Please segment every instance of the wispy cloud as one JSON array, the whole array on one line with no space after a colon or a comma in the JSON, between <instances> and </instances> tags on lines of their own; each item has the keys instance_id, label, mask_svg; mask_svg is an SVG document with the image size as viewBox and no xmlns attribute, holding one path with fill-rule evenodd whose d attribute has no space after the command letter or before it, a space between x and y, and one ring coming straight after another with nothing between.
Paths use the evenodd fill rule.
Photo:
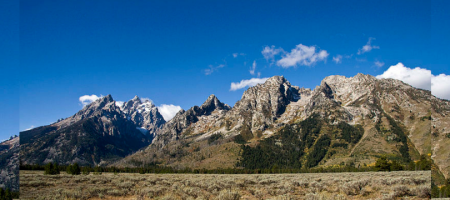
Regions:
<instances>
[{"instance_id":1,"label":"wispy cloud","mask_svg":"<svg viewBox=\"0 0 450 200\"><path fill-rule=\"evenodd\" d=\"M250 87L254 86L258 84L264 83L268 78L254 78L246 80L242 80L239 82L232 82L231 84L230 91L235 91L246 87Z\"/></svg>"},{"instance_id":2,"label":"wispy cloud","mask_svg":"<svg viewBox=\"0 0 450 200\"><path fill-rule=\"evenodd\" d=\"M79 96L79 100L83 107L89 104L102 97L103 97L102 95L98 96L93 94L91 95L84 95L80 97Z\"/></svg>"},{"instance_id":3,"label":"wispy cloud","mask_svg":"<svg viewBox=\"0 0 450 200\"><path fill-rule=\"evenodd\" d=\"M343 56L341 55L336 55L336 56L332 58L335 63L337 64L342 63L342 60Z\"/></svg>"},{"instance_id":4,"label":"wispy cloud","mask_svg":"<svg viewBox=\"0 0 450 200\"><path fill-rule=\"evenodd\" d=\"M207 69L204 70L205 75L209 75L221 68L225 67L225 65L223 64L221 64L216 66L210 65L209 65Z\"/></svg>"},{"instance_id":5,"label":"wispy cloud","mask_svg":"<svg viewBox=\"0 0 450 200\"><path fill-rule=\"evenodd\" d=\"M163 117L165 121L168 121L172 119L176 114L176 113L182 109L181 107L176 105L170 104L162 104L156 108L158 108L158 110Z\"/></svg>"},{"instance_id":6,"label":"wispy cloud","mask_svg":"<svg viewBox=\"0 0 450 200\"><path fill-rule=\"evenodd\" d=\"M234 53L232 54L233 58L237 58L239 56L244 56L247 54L243 53Z\"/></svg>"},{"instance_id":7,"label":"wispy cloud","mask_svg":"<svg viewBox=\"0 0 450 200\"><path fill-rule=\"evenodd\" d=\"M321 50L316 52L316 47L314 46L308 46L301 44L297 44L296 48L292 49L290 53L285 53L287 54L283 55L281 59L277 61L277 65L286 68L300 66L298 65L310 66L320 61L325 61L329 54L326 50Z\"/></svg>"},{"instance_id":8,"label":"wispy cloud","mask_svg":"<svg viewBox=\"0 0 450 200\"><path fill-rule=\"evenodd\" d=\"M374 62L375 66L377 66L379 68L384 66L386 64L384 62L376 61Z\"/></svg>"},{"instance_id":9,"label":"wispy cloud","mask_svg":"<svg viewBox=\"0 0 450 200\"><path fill-rule=\"evenodd\" d=\"M406 67L401 63L397 64L389 67L383 74L376 76L376 77L380 79L383 78L390 78L397 79L409 84L414 87L429 90L431 90L431 79L432 75L430 70L423 68L417 67L413 69L411 68Z\"/></svg>"},{"instance_id":10,"label":"wispy cloud","mask_svg":"<svg viewBox=\"0 0 450 200\"><path fill-rule=\"evenodd\" d=\"M252 67L249 71L251 75L254 75L255 73L256 68L257 64L256 66L256 61L253 61Z\"/></svg>"},{"instance_id":11,"label":"wispy cloud","mask_svg":"<svg viewBox=\"0 0 450 200\"><path fill-rule=\"evenodd\" d=\"M271 64L273 64L275 60L275 56L285 51L281 48L275 48L275 46L273 45L271 46L265 46L261 52L264 57L267 61L268 63L270 59Z\"/></svg>"},{"instance_id":12,"label":"wispy cloud","mask_svg":"<svg viewBox=\"0 0 450 200\"><path fill-rule=\"evenodd\" d=\"M372 40L375 40L375 38L370 37L367 43L362 48L358 50L357 54L359 55L363 54L367 52L369 52L373 49L377 49L381 48L379 46L371 45Z\"/></svg>"},{"instance_id":13,"label":"wispy cloud","mask_svg":"<svg viewBox=\"0 0 450 200\"><path fill-rule=\"evenodd\" d=\"M32 125L28 128L24 130L27 131L32 129L36 127L33 125Z\"/></svg>"},{"instance_id":14,"label":"wispy cloud","mask_svg":"<svg viewBox=\"0 0 450 200\"><path fill-rule=\"evenodd\" d=\"M147 102L154 103L152 102L154 101L149 98L142 97L144 98L140 98L142 102Z\"/></svg>"}]
</instances>

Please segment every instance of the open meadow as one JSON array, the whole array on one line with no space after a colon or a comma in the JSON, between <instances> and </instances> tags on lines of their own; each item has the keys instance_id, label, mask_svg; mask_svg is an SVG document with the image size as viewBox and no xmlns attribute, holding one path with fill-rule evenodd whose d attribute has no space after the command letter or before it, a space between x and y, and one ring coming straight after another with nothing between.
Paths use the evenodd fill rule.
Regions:
<instances>
[{"instance_id":1,"label":"open meadow","mask_svg":"<svg viewBox=\"0 0 450 200\"><path fill-rule=\"evenodd\" d=\"M221 199L225 200L240 199L309 199L313 200L328 199L430 199L431 171L371 172L353 173L320 173L292 174L167 174L109 173L82 175L69 175L62 171L60 175L44 175L44 171L20 171L20 185L21 199L162 199Z\"/></svg>"}]
</instances>

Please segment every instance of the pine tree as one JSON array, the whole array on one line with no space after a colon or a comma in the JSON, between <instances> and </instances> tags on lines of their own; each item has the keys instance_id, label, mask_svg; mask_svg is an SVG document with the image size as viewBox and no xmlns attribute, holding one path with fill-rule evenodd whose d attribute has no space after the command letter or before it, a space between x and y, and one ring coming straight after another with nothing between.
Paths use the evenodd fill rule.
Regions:
<instances>
[{"instance_id":1,"label":"pine tree","mask_svg":"<svg viewBox=\"0 0 450 200\"><path fill-rule=\"evenodd\" d=\"M5 192L5 194L4 199L9 200L11 200L12 199L12 195L10 190L8 187Z\"/></svg>"},{"instance_id":2,"label":"pine tree","mask_svg":"<svg viewBox=\"0 0 450 200\"><path fill-rule=\"evenodd\" d=\"M384 156L380 157L376 162L375 167L377 170L378 171L388 171L392 170L390 168L390 163L388 162L386 157Z\"/></svg>"},{"instance_id":3,"label":"pine tree","mask_svg":"<svg viewBox=\"0 0 450 200\"><path fill-rule=\"evenodd\" d=\"M77 175L81 174L81 170L78 164L76 163L72 165L70 165L68 166L66 172L69 174L73 175Z\"/></svg>"}]
</instances>

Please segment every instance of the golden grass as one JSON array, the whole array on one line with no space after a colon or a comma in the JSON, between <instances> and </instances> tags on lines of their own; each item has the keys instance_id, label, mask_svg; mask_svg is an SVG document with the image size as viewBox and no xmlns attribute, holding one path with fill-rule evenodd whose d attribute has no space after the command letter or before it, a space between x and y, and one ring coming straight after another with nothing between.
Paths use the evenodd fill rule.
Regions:
<instances>
[{"instance_id":1,"label":"golden grass","mask_svg":"<svg viewBox=\"0 0 450 200\"><path fill-rule=\"evenodd\" d=\"M426 199L430 191L431 178L431 171L403 172L380 172L346 173L298 174L254 174L250 175L240 174L235 175L221 174L128 174L124 173L118 174L109 173L72 176L64 173L57 175L43 175L43 171L20 171L20 181L21 199L149 199L276 199L394 199L405 196L409 199Z\"/></svg>"}]
</instances>

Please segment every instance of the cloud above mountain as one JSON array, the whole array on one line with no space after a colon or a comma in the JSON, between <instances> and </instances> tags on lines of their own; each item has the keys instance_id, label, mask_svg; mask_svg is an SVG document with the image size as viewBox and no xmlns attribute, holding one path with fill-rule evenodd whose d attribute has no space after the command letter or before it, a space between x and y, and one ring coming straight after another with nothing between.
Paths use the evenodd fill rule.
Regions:
<instances>
[{"instance_id":1,"label":"cloud above mountain","mask_svg":"<svg viewBox=\"0 0 450 200\"><path fill-rule=\"evenodd\" d=\"M359 55L363 54L367 52L369 52L373 49L377 49L381 48L379 46L371 45L372 40L375 40L375 38L370 37L367 43L362 48L358 50L357 54Z\"/></svg>"},{"instance_id":2,"label":"cloud above mountain","mask_svg":"<svg viewBox=\"0 0 450 200\"><path fill-rule=\"evenodd\" d=\"M285 68L294 67L303 65L304 66L310 66L320 61L325 61L329 54L326 50L320 50L320 51L316 49L316 46L307 46L302 44L298 44L295 48L291 50L291 52L284 54L281 59L277 61L277 65L282 67Z\"/></svg>"},{"instance_id":3,"label":"cloud above mountain","mask_svg":"<svg viewBox=\"0 0 450 200\"><path fill-rule=\"evenodd\" d=\"M79 96L79 100L83 107L89 104L102 97L103 97L102 95L98 96L94 94L90 95L84 95L80 97Z\"/></svg>"},{"instance_id":4,"label":"cloud above mountain","mask_svg":"<svg viewBox=\"0 0 450 200\"><path fill-rule=\"evenodd\" d=\"M341 55L336 55L338 56L333 56L333 58L332 58L335 63L337 64L342 63L342 59L344 57Z\"/></svg>"},{"instance_id":5,"label":"cloud above mountain","mask_svg":"<svg viewBox=\"0 0 450 200\"><path fill-rule=\"evenodd\" d=\"M182 108L179 106L171 104L162 104L156 108L158 108L158 110L163 117L165 121L168 121L174 117L178 111L180 111Z\"/></svg>"},{"instance_id":6,"label":"cloud above mountain","mask_svg":"<svg viewBox=\"0 0 450 200\"><path fill-rule=\"evenodd\" d=\"M221 68L225 67L225 65L223 64L221 64L216 66L212 65L209 65L207 69L204 70L205 75L209 75L216 71L217 71Z\"/></svg>"},{"instance_id":7,"label":"cloud above mountain","mask_svg":"<svg viewBox=\"0 0 450 200\"><path fill-rule=\"evenodd\" d=\"M232 82L231 84L230 91L235 91L243 88L255 86L255 85L264 83L268 78L253 78L251 79L246 80L242 80L239 82Z\"/></svg>"},{"instance_id":8,"label":"cloud above mountain","mask_svg":"<svg viewBox=\"0 0 450 200\"><path fill-rule=\"evenodd\" d=\"M442 74L441 74L437 76L433 76L431 80L431 90L433 95L440 98L450 100L450 75Z\"/></svg>"},{"instance_id":9,"label":"cloud above mountain","mask_svg":"<svg viewBox=\"0 0 450 200\"><path fill-rule=\"evenodd\" d=\"M384 66L386 64L384 62L376 61L374 62L375 66L379 68Z\"/></svg>"},{"instance_id":10,"label":"cloud above mountain","mask_svg":"<svg viewBox=\"0 0 450 200\"><path fill-rule=\"evenodd\" d=\"M273 64L275 60L275 56L279 54L284 52L285 51L281 48L275 48L275 46L273 45L271 46L265 46L261 52L261 53L267 61L268 63L270 59L271 64Z\"/></svg>"},{"instance_id":11,"label":"cloud above mountain","mask_svg":"<svg viewBox=\"0 0 450 200\"><path fill-rule=\"evenodd\" d=\"M436 76L432 74L431 70L426 69L418 67L414 68L409 68L400 63L397 64L389 67L383 74L376 76L378 78L390 78L397 79L409 84L414 87L429 90L433 93L432 94L439 98L446 99L450 99L450 90L448 89L450 86L450 75L442 74Z\"/></svg>"},{"instance_id":12,"label":"cloud above mountain","mask_svg":"<svg viewBox=\"0 0 450 200\"><path fill-rule=\"evenodd\" d=\"M431 90L431 77L432 75L430 70L418 67L414 68L415 69L409 68L404 66L402 62L397 64L389 67L390 68L383 73L383 74L376 76L376 77L380 79L383 78L390 78L397 79L409 84L414 87L429 90Z\"/></svg>"},{"instance_id":13,"label":"cloud above mountain","mask_svg":"<svg viewBox=\"0 0 450 200\"><path fill-rule=\"evenodd\" d=\"M253 61L252 66L252 67L249 71L251 75L255 75L256 65L257 67L256 61Z\"/></svg>"}]
</instances>

